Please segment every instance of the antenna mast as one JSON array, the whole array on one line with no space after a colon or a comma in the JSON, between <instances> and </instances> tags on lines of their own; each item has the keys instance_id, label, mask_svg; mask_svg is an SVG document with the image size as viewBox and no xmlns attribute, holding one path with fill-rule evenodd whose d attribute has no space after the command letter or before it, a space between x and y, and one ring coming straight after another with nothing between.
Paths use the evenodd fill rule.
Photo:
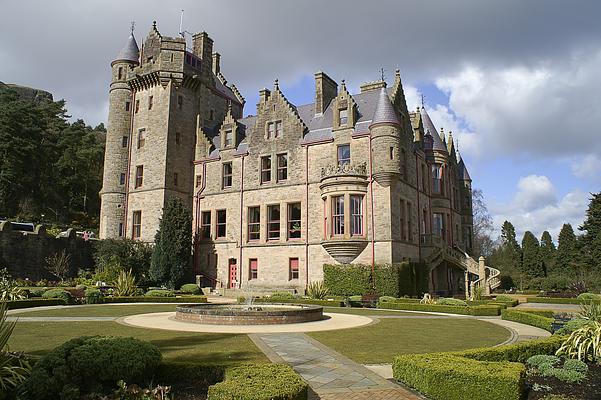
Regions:
<instances>
[{"instance_id":1,"label":"antenna mast","mask_svg":"<svg viewBox=\"0 0 601 400\"><path fill-rule=\"evenodd\" d=\"M179 34L184 38L185 36L183 28L184 8L183 10L182 8L180 18L180 23Z\"/></svg>"}]
</instances>

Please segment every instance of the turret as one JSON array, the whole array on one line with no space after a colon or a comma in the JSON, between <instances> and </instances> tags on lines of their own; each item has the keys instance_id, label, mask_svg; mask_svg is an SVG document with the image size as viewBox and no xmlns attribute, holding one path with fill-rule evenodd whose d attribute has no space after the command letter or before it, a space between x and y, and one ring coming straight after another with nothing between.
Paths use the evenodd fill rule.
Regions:
<instances>
[{"instance_id":1,"label":"turret","mask_svg":"<svg viewBox=\"0 0 601 400\"><path fill-rule=\"evenodd\" d=\"M389 186L394 180L399 178L401 174L401 155L400 148L401 122L397 113L394 108L384 86L380 90L376 108L369 127L372 140L373 174L377 182L383 186Z\"/></svg>"},{"instance_id":2,"label":"turret","mask_svg":"<svg viewBox=\"0 0 601 400\"><path fill-rule=\"evenodd\" d=\"M109 93L109 110L103 178L103 186L101 192L101 205L100 238L116 238L124 235L123 231L125 196L127 175L128 150L131 139L130 134L132 113L135 106L132 90L127 82L128 75L133 67L139 65L139 49L132 31L125 45L111 64L112 75Z\"/></svg>"}]
</instances>

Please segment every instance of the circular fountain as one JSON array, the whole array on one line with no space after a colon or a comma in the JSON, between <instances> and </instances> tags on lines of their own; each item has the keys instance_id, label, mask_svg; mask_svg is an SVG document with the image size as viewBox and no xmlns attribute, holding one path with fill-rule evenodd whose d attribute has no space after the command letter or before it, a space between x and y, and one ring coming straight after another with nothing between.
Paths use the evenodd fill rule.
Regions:
<instances>
[{"instance_id":1,"label":"circular fountain","mask_svg":"<svg viewBox=\"0 0 601 400\"><path fill-rule=\"evenodd\" d=\"M233 304L194 304L192 305L183 305L176 308L175 320L212 325L265 325L292 324L324 320L323 307L312 305L274 304L261 305Z\"/></svg>"}]
</instances>

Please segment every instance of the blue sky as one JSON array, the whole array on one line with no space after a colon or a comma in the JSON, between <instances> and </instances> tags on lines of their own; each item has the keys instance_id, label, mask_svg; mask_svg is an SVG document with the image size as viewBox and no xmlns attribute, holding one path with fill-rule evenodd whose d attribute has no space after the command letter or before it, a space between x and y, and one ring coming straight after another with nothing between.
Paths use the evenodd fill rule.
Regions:
<instances>
[{"instance_id":1,"label":"blue sky","mask_svg":"<svg viewBox=\"0 0 601 400\"><path fill-rule=\"evenodd\" d=\"M390 83L396 68L400 69L409 108L414 108L424 93L428 112L439 129L452 130L468 166L475 187L482 189L497 229L505 218L513 222L520 237L525 230L531 230L538 236L547 229L555 236L563 223L581 224L590 193L601 190L601 23L601 2L594 0L545 0L426 0L417 2L413 0L306 0L299 2L275 0L175 0L167 3L156 0L91 0L86 2L27 0L2 4L4 19L0 27L0 81L27 85L51 91L57 99L66 99L69 113L93 125L107 120L109 65L129 36L130 21L135 20L137 43L141 43L155 20L162 35L178 35L181 9L185 9L184 29L190 32L207 31L215 41L214 49L221 54L222 73L247 97L246 113L253 113L260 87L271 87L276 77L289 100L298 105L313 101L313 74L320 69L339 82L344 78L350 91L356 93L361 83L378 79L382 67Z\"/></svg>"}]
</instances>

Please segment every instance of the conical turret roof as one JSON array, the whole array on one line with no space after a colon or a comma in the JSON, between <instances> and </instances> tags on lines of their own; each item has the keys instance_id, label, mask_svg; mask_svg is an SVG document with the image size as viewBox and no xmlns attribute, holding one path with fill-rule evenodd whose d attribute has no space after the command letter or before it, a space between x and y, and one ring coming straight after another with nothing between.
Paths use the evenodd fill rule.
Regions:
<instances>
[{"instance_id":1,"label":"conical turret roof","mask_svg":"<svg viewBox=\"0 0 601 400\"><path fill-rule=\"evenodd\" d=\"M470 176L466 166L460 154L458 153L457 152L458 160L458 165L457 163L458 169L457 168L458 177L459 179L465 181L470 181L472 180Z\"/></svg>"},{"instance_id":2,"label":"conical turret roof","mask_svg":"<svg viewBox=\"0 0 601 400\"><path fill-rule=\"evenodd\" d=\"M424 107L421 107L420 113L425 132L431 134L433 141L433 150L447 153L447 149L430 118Z\"/></svg>"},{"instance_id":3,"label":"conical turret roof","mask_svg":"<svg viewBox=\"0 0 601 400\"><path fill-rule=\"evenodd\" d=\"M379 95L378 100L370 126L381 123L386 123L395 124L400 126L400 121L387 93L385 88L381 87Z\"/></svg>"},{"instance_id":4,"label":"conical turret roof","mask_svg":"<svg viewBox=\"0 0 601 400\"><path fill-rule=\"evenodd\" d=\"M138 63L139 61L139 48L132 31L125 45L119 53L115 61L126 61Z\"/></svg>"}]
</instances>

